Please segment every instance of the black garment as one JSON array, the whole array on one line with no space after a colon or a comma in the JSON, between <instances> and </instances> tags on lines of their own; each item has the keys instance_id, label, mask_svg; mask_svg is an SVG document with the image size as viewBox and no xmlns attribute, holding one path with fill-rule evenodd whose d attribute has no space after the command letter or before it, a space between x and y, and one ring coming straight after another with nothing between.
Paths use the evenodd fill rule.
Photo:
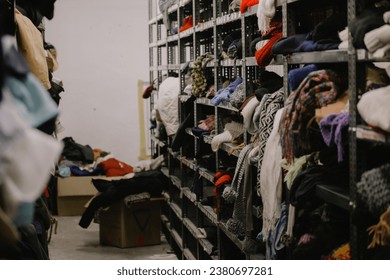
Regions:
<instances>
[{"instance_id":1,"label":"black garment","mask_svg":"<svg viewBox=\"0 0 390 280\"><path fill-rule=\"evenodd\" d=\"M0 59L0 103L2 99L2 89L1 91L4 82L5 74L5 69L3 61L3 59ZM0 42L0 57L3 57L3 54L2 45ZM0 41L1 39L1 32L0 34Z\"/></svg>"},{"instance_id":2,"label":"black garment","mask_svg":"<svg viewBox=\"0 0 390 280\"><path fill-rule=\"evenodd\" d=\"M290 196L290 202L293 206L297 207L302 208L302 205L311 201L317 201L318 199L315 194L315 189L317 185L329 185L338 186L346 188L348 187L348 172L347 165L343 164L336 164L332 165L313 165L300 172L294 180L291 187Z\"/></svg>"},{"instance_id":3,"label":"black garment","mask_svg":"<svg viewBox=\"0 0 390 280\"><path fill-rule=\"evenodd\" d=\"M304 52L322 51L329 50L338 49L339 43L340 45L340 40L327 39L323 39L316 41L311 40L312 33L308 33L306 34L298 34L287 37L282 38L278 41L272 46L272 54L283 54L285 55L293 53Z\"/></svg>"},{"instance_id":4,"label":"black garment","mask_svg":"<svg viewBox=\"0 0 390 280\"><path fill-rule=\"evenodd\" d=\"M98 195L93 199L85 210L79 222L79 226L87 229L94 217L95 212L101 207L107 207L126 197L126 196L143 192L148 192L153 197L159 197L164 187L163 180L159 179L159 175L151 176L146 176L146 174L142 174L138 176L128 179L123 179L110 181L101 179L92 179L92 182L95 187L101 194Z\"/></svg>"},{"instance_id":5,"label":"black garment","mask_svg":"<svg viewBox=\"0 0 390 280\"><path fill-rule=\"evenodd\" d=\"M366 48L364 41L365 34L375 29L380 27L385 24L383 18L383 11L379 10L366 10L361 14L349 25L349 29L351 33L353 46L356 48Z\"/></svg>"},{"instance_id":6,"label":"black garment","mask_svg":"<svg viewBox=\"0 0 390 280\"><path fill-rule=\"evenodd\" d=\"M344 12L340 13L335 13L320 23L316 25L312 32L310 32L310 37L307 39L310 39L314 41L314 42L318 42L324 40L340 41L339 37L338 32L344 30L347 25L347 17L346 17Z\"/></svg>"},{"instance_id":7,"label":"black garment","mask_svg":"<svg viewBox=\"0 0 390 280\"><path fill-rule=\"evenodd\" d=\"M241 32L240 30L237 30L233 31L222 40L222 51L223 51L227 52L229 47L231 46L234 41L241 38Z\"/></svg>"},{"instance_id":8,"label":"black garment","mask_svg":"<svg viewBox=\"0 0 390 280\"><path fill-rule=\"evenodd\" d=\"M16 8L25 16L30 19L33 24L37 27L39 26L42 21L44 16L32 5L33 1L25 0L16 0Z\"/></svg>"},{"instance_id":9,"label":"black garment","mask_svg":"<svg viewBox=\"0 0 390 280\"><path fill-rule=\"evenodd\" d=\"M62 92L64 92L64 88L59 84L56 82L52 80L49 82L51 83L51 87L48 91L53 100L55 101L57 105L59 105L61 97L60 94Z\"/></svg>"},{"instance_id":10,"label":"black garment","mask_svg":"<svg viewBox=\"0 0 390 280\"><path fill-rule=\"evenodd\" d=\"M194 126L194 125L193 103L196 98L196 97L192 95L184 104L185 108L185 111L190 112L185 118L179 126L179 127L173 139L171 146L172 150L175 152L179 151L181 147L182 148L186 150L186 152L193 155L194 154L193 149L193 137L186 133L186 128L190 128ZM191 150L192 147L192 152Z\"/></svg>"},{"instance_id":11,"label":"black garment","mask_svg":"<svg viewBox=\"0 0 390 280\"><path fill-rule=\"evenodd\" d=\"M228 57L232 59L241 58L242 58L242 40L240 39L235 39L228 48L227 53Z\"/></svg>"},{"instance_id":12,"label":"black garment","mask_svg":"<svg viewBox=\"0 0 390 280\"><path fill-rule=\"evenodd\" d=\"M92 148L88 145L82 145L76 142L75 141L72 137L66 137L62 140L64 144L64 148L62 154L66 159L76 161L80 161L90 163L94 162L94 157Z\"/></svg>"},{"instance_id":13,"label":"black garment","mask_svg":"<svg viewBox=\"0 0 390 280\"><path fill-rule=\"evenodd\" d=\"M384 246L378 246L372 249L367 250L367 259L370 260L389 260L390 258L390 246L388 245Z\"/></svg>"},{"instance_id":14,"label":"black garment","mask_svg":"<svg viewBox=\"0 0 390 280\"><path fill-rule=\"evenodd\" d=\"M349 234L348 219L343 219L342 223L338 221L324 221L319 224L314 230L311 234L315 237L311 241L305 244L298 245L292 252L292 259L301 260L320 260L325 256L330 254L333 250L348 242L349 238Z\"/></svg>"},{"instance_id":15,"label":"black garment","mask_svg":"<svg viewBox=\"0 0 390 280\"><path fill-rule=\"evenodd\" d=\"M255 56L256 50L257 52L256 45L257 43L263 40L266 40L261 36L255 38L250 42L249 51L249 56Z\"/></svg>"},{"instance_id":16,"label":"black garment","mask_svg":"<svg viewBox=\"0 0 390 280\"><path fill-rule=\"evenodd\" d=\"M39 25L42 21L43 17L45 17L50 20L54 17L54 4L57 0L33 0L35 1L27 0L16 0L16 5L19 11L26 16L32 21L35 26L39 26Z\"/></svg>"},{"instance_id":17,"label":"black garment","mask_svg":"<svg viewBox=\"0 0 390 280\"><path fill-rule=\"evenodd\" d=\"M56 117L55 117L48 120L36 128L39 130L49 135L52 135L54 133L56 126Z\"/></svg>"},{"instance_id":18,"label":"black garment","mask_svg":"<svg viewBox=\"0 0 390 280\"><path fill-rule=\"evenodd\" d=\"M261 73L259 78L258 81L258 86L255 91L256 98L260 101L261 101L264 95L270 93L272 94L283 87L283 77L279 76L277 73L270 71L265 70Z\"/></svg>"},{"instance_id":19,"label":"black garment","mask_svg":"<svg viewBox=\"0 0 390 280\"><path fill-rule=\"evenodd\" d=\"M191 112L192 113L188 114L184 121L180 124L178 129L173 139L171 147L172 151L176 152L180 150L180 148L182 148L188 150L188 147L192 145L190 144L193 143L193 137L185 132L187 128L192 128L194 125L194 114Z\"/></svg>"},{"instance_id":20,"label":"black garment","mask_svg":"<svg viewBox=\"0 0 390 280\"><path fill-rule=\"evenodd\" d=\"M1 1L0 2L0 33L1 35L6 34L14 36L15 34L16 28L15 19L15 15L13 7L13 1L7 1L3 0Z\"/></svg>"},{"instance_id":21,"label":"black garment","mask_svg":"<svg viewBox=\"0 0 390 280\"><path fill-rule=\"evenodd\" d=\"M203 182L202 177L199 172L199 166L197 166L195 170L194 176L191 189L192 192L195 193L197 200L199 201L203 199Z\"/></svg>"},{"instance_id":22,"label":"black garment","mask_svg":"<svg viewBox=\"0 0 390 280\"><path fill-rule=\"evenodd\" d=\"M38 236L35 228L33 224L28 224L19 227L18 230L21 236L21 240L18 245L19 254L12 257L16 259L31 260L50 260L42 245L38 238Z\"/></svg>"}]
</instances>

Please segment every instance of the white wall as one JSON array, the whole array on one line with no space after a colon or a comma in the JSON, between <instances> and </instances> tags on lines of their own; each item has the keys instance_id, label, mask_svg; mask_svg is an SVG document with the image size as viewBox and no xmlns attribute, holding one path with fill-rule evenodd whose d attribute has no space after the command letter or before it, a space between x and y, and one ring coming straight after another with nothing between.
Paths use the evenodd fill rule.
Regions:
<instances>
[{"instance_id":1,"label":"white wall","mask_svg":"<svg viewBox=\"0 0 390 280\"><path fill-rule=\"evenodd\" d=\"M51 21L46 20L46 41L51 43L57 48L59 68L53 75L63 80L65 89L60 104L60 120L64 130L58 137L71 136L78 143L111 152L118 159L132 165L138 161L140 143L139 136L138 97L137 80L148 80L148 1L110 0L63 0L55 2L55 15Z\"/></svg>"}]
</instances>

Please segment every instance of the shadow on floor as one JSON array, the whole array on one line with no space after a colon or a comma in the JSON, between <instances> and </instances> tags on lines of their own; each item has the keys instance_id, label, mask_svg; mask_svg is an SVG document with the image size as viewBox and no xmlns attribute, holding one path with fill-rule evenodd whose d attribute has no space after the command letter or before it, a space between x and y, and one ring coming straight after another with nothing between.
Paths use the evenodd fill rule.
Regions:
<instances>
[{"instance_id":1,"label":"shadow on floor","mask_svg":"<svg viewBox=\"0 0 390 280\"><path fill-rule=\"evenodd\" d=\"M171 260L177 260L176 256L171 251L171 249L164 236L161 236L161 245L156 245L124 249L108 246L99 245L99 224L93 223L86 229L81 228L78 224L80 217L76 216L55 216L58 222L57 235L53 232L49 246L49 254L51 260L160 260L164 259Z\"/></svg>"}]
</instances>

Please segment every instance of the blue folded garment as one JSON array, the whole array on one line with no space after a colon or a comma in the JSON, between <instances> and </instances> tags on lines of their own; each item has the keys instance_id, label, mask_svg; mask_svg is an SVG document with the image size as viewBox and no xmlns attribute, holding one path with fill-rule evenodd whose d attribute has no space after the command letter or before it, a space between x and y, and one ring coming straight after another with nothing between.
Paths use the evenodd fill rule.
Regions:
<instances>
[{"instance_id":1,"label":"blue folded garment","mask_svg":"<svg viewBox=\"0 0 390 280\"><path fill-rule=\"evenodd\" d=\"M212 105L217 106L223 101L229 101L230 97L230 96L234 91L238 85L242 83L242 81L243 81L241 77L237 77L236 80L229 84L229 86L225 88L218 90L216 95L215 95L211 101Z\"/></svg>"}]
</instances>

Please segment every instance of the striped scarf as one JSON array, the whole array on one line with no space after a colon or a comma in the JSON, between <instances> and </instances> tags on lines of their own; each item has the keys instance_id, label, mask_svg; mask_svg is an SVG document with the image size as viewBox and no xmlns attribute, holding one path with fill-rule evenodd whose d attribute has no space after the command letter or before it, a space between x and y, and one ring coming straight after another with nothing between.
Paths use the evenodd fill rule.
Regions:
<instances>
[{"instance_id":1,"label":"striped scarf","mask_svg":"<svg viewBox=\"0 0 390 280\"><path fill-rule=\"evenodd\" d=\"M308 128L310 121L315 115L315 109L325 106L335 101L340 92L340 80L336 73L330 70L319 70L310 73L302 82L296 90L287 98L285 105L287 107L282 117L281 126L282 146L283 158L286 158L290 164L294 158L311 152L309 140Z\"/></svg>"}]
</instances>

